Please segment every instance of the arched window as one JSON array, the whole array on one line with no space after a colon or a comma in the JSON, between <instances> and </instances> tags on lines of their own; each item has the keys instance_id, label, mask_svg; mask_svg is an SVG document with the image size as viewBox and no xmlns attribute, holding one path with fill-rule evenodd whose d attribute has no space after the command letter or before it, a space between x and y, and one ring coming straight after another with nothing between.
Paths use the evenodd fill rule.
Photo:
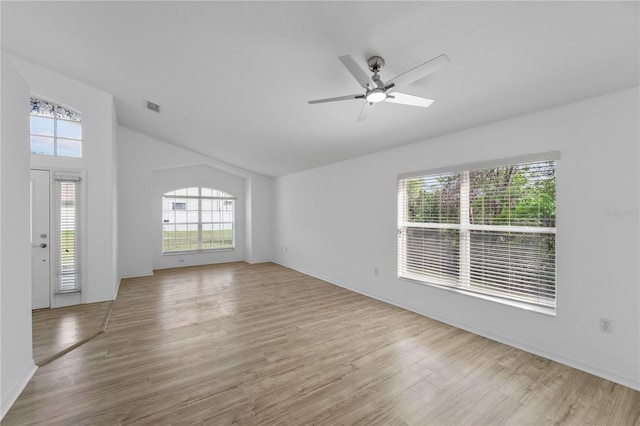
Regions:
<instances>
[{"instance_id":1,"label":"arched window","mask_svg":"<svg viewBox=\"0 0 640 426\"><path fill-rule=\"evenodd\" d=\"M209 188L191 187L168 192L163 195L162 206L163 225L162 248L163 253L182 252L193 252L226 249L233 249L235 245L235 203L236 197L225 192Z\"/></svg>"},{"instance_id":2,"label":"arched window","mask_svg":"<svg viewBox=\"0 0 640 426\"><path fill-rule=\"evenodd\" d=\"M32 154L82 158L82 127L80 114L63 107L31 96L30 103L30 142Z\"/></svg>"}]
</instances>

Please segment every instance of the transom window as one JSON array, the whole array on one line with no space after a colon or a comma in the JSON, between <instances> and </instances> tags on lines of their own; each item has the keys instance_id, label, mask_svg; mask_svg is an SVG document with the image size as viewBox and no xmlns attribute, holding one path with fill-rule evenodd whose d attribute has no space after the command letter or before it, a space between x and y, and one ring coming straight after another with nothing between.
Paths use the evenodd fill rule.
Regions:
<instances>
[{"instance_id":1,"label":"transom window","mask_svg":"<svg viewBox=\"0 0 640 426\"><path fill-rule=\"evenodd\" d=\"M82 119L80 114L63 107L41 99L30 97L30 142L32 154L82 158Z\"/></svg>"},{"instance_id":2,"label":"transom window","mask_svg":"<svg viewBox=\"0 0 640 426\"><path fill-rule=\"evenodd\" d=\"M537 307L546 312L555 312L556 291L555 230L555 160L511 164L499 167L472 169L451 172L404 177L399 179L398 194L398 233L398 275L402 277L438 286L453 288L466 293L522 306Z\"/></svg>"},{"instance_id":3,"label":"transom window","mask_svg":"<svg viewBox=\"0 0 640 426\"><path fill-rule=\"evenodd\" d=\"M163 234L162 239L163 253L203 251L221 249L233 249L235 245L235 220L234 211L236 197L225 192L210 188L190 187L168 192L163 195Z\"/></svg>"}]
</instances>

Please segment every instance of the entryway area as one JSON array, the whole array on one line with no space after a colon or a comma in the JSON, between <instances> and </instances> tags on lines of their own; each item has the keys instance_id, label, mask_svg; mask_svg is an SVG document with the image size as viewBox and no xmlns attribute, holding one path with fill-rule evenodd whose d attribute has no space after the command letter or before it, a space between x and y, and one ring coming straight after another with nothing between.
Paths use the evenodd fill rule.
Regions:
<instances>
[{"instance_id":1,"label":"entryway area","mask_svg":"<svg viewBox=\"0 0 640 426\"><path fill-rule=\"evenodd\" d=\"M82 304L80 264L81 206L81 192L82 174L78 172L61 172L42 169L32 169L30 187L31 213L32 287L32 334L34 362L38 365L43 365L92 338L103 331L112 305L112 301L87 304Z\"/></svg>"},{"instance_id":2,"label":"entryway area","mask_svg":"<svg viewBox=\"0 0 640 426\"><path fill-rule=\"evenodd\" d=\"M83 223L84 210L83 199L84 173L80 171L63 171L40 169L32 169L30 186L31 224L30 235L32 251L32 309L55 308L83 303L82 288L83 276L82 272L84 221Z\"/></svg>"}]
</instances>

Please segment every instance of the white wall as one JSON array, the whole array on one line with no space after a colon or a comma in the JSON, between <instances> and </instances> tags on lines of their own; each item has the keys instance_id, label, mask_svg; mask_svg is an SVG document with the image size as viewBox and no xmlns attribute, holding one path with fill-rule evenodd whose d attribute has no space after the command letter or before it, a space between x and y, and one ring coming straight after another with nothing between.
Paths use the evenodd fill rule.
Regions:
<instances>
[{"instance_id":1,"label":"white wall","mask_svg":"<svg viewBox=\"0 0 640 426\"><path fill-rule=\"evenodd\" d=\"M121 277L119 265L119 230L118 185L118 167L117 144L116 138L118 126L115 104L112 100L111 105L112 114L111 115L111 145L112 149L111 162L111 174L112 178L111 185L112 235L112 250L111 254L112 262L113 294L112 299L116 298L120 283L120 277Z\"/></svg>"},{"instance_id":2,"label":"white wall","mask_svg":"<svg viewBox=\"0 0 640 426\"><path fill-rule=\"evenodd\" d=\"M260 177L247 180L247 188L246 193L251 195L247 197L247 217L246 221L248 231L250 248L247 251L247 261L251 263L257 263L271 261L273 260L273 220L274 216L273 211L274 207L273 198L273 179Z\"/></svg>"},{"instance_id":3,"label":"white wall","mask_svg":"<svg viewBox=\"0 0 640 426\"><path fill-rule=\"evenodd\" d=\"M90 303L113 299L115 289L119 280L114 236L117 232L117 221L114 200L116 196L114 165L115 155L114 112L113 99L111 95L47 69L15 57L10 58L27 81L33 94L78 111L82 114L83 142L83 158L58 157L37 155L31 155L31 167L52 170L86 170L86 212L85 210L86 227L82 252L83 266L83 277L81 299L76 300L75 295L59 295L52 299L52 307L76 303Z\"/></svg>"},{"instance_id":4,"label":"white wall","mask_svg":"<svg viewBox=\"0 0 640 426\"><path fill-rule=\"evenodd\" d=\"M153 236L153 261L154 269L238 261L245 260L245 185L244 178L224 172L206 165L194 165L154 171L152 176L153 186L152 210ZM224 250L199 253L162 255L162 195L167 192L187 187L205 187L220 190L237 197L235 205L235 248L231 250Z\"/></svg>"},{"instance_id":5,"label":"white wall","mask_svg":"<svg viewBox=\"0 0 640 426\"><path fill-rule=\"evenodd\" d=\"M144 135L123 127L118 127L118 138L119 212L120 271L123 277L151 275L154 268L212 263L234 260L245 260L252 263L272 260L272 234L270 215L272 208L271 193L272 179L264 177L165 142ZM186 254L179 256L159 256L159 218L158 193L154 194L154 184L159 193L165 185L160 179L167 179L166 175L183 181L204 182L216 188L216 184L210 181L223 181L237 189L233 191L243 194L244 199L238 201L244 211L235 216L244 229L239 230L238 249L233 252L215 252L204 254ZM204 170L207 177L203 180L201 174Z\"/></svg>"},{"instance_id":6,"label":"white wall","mask_svg":"<svg viewBox=\"0 0 640 426\"><path fill-rule=\"evenodd\" d=\"M423 142L279 178L275 182L276 205L274 251L277 262L332 282L480 334L635 388L640 389L639 243L639 100L637 88L631 89L437 138ZM557 316L553 317L398 279L396 273L396 177L402 173L555 150L562 152L557 167ZM614 334L599 332L599 317L613 319Z\"/></svg>"},{"instance_id":7,"label":"white wall","mask_svg":"<svg viewBox=\"0 0 640 426\"><path fill-rule=\"evenodd\" d=\"M29 86L2 54L1 73L1 86L0 203L0 345L0 390L1 410L0 419L4 416L35 371L32 349L31 297L31 266L30 227L29 121L28 117L29 99Z\"/></svg>"}]
</instances>

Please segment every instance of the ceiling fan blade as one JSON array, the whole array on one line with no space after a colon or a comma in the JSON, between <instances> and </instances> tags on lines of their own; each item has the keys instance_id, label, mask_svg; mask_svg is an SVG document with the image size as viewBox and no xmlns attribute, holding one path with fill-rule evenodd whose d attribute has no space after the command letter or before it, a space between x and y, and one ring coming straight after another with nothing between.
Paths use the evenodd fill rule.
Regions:
<instances>
[{"instance_id":1,"label":"ceiling fan blade","mask_svg":"<svg viewBox=\"0 0 640 426\"><path fill-rule=\"evenodd\" d=\"M390 92L384 101L393 103L413 106L424 107L429 107L434 101L430 99L425 98L406 94L397 92Z\"/></svg>"},{"instance_id":2,"label":"ceiling fan blade","mask_svg":"<svg viewBox=\"0 0 640 426\"><path fill-rule=\"evenodd\" d=\"M350 55L345 55L343 56L339 56L339 59L342 63L347 69L363 88L368 89L375 88L376 86L374 82L370 76L360 67Z\"/></svg>"},{"instance_id":3,"label":"ceiling fan blade","mask_svg":"<svg viewBox=\"0 0 640 426\"><path fill-rule=\"evenodd\" d=\"M349 95L337 97L314 100L308 101L309 104L313 104L330 102L346 100L355 99L364 99L364 95L358 94L354 94L356 95Z\"/></svg>"},{"instance_id":4,"label":"ceiling fan blade","mask_svg":"<svg viewBox=\"0 0 640 426\"><path fill-rule=\"evenodd\" d=\"M396 86L401 86L410 84L438 70L450 62L449 58L444 53L403 73L387 81L387 85L394 82Z\"/></svg>"},{"instance_id":5,"label":"ceiling fan blade","mask_svg":"<svg viewBox=\"0 0 640 426\"><path fill-rule=\"evenodd\" d=\"M359 122L364 121L372 110L374 108L375 104L368 101L364 103L360 113L357 120Z\"/></svg>"}]
</instances>

